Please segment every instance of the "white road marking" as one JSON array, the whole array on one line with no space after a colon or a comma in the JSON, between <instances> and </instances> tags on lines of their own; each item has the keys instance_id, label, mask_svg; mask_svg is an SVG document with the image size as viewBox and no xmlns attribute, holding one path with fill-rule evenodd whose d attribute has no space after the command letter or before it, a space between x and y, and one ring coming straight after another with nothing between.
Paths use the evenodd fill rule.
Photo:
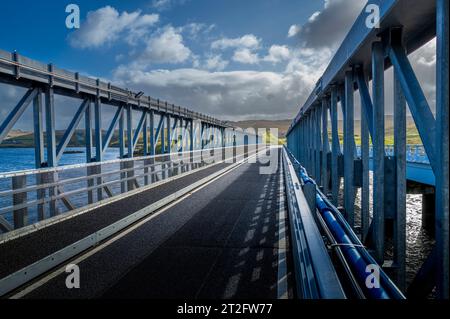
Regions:
<instances>
[{"instance_id":1,"label":"white road marking","mask_svg":"<svg viewBox=\"0 0 450 319\"><path fill-rule=\"evenodd\" d=\"M195 189L163 207L151 215L142 220L116 235L102 244L92 249L75 259L76 260L68 261L72 264L79 264L83 261L127 235L146 223L169 209L187 198L202 189L221 178L235 170L247 162L249 158L256 156L254 155L240 162L239 164ZM10 299L19 299L24 297L45 284L65 272L67 263L66 261L61 267L54 271L20 291L10 297Z\"/></svg>"}]
</instances>

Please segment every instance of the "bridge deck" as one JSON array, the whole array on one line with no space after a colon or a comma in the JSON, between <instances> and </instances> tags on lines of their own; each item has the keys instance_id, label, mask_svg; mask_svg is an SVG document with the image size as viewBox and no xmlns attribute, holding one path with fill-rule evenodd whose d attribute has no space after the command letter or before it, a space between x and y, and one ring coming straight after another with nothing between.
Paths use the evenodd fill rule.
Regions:
<instances>
[{"instance_id":1,"label":"bridge deck","mask_svg":"<svg viewBox=\"0 0 450 319\"><path fill-rule=\"evenodd\" d=\"M115 298L276 298L281 294L288 294L278 288L278 270L279 252L285 252L279 244L280 211L284 209L285 194L280 172L269 175L259 175L259 164L250 164L246 163L195 192L145 223L79 263L81 278L81 288L69 290L65 287L66 273L59 274L25 296L31 298L90 298L94 297ZM287 273L289 281L292 275ZM283 218L282 223L288 224Z\"/></svg>"},{"instance_id":2,"label":"bridge deck","mask_svg":"<svg viewBox=\"0 0 450 319\"><path fill-rule=\"evenodd\" d=\"M0 244L0 279L65 247L125 217L130 214L151 204L209 175L222 169L230 164L221 163L192 173L137 194L92 210L88 212L52 225L19 238Z\"/></svg>"}]
</instances>

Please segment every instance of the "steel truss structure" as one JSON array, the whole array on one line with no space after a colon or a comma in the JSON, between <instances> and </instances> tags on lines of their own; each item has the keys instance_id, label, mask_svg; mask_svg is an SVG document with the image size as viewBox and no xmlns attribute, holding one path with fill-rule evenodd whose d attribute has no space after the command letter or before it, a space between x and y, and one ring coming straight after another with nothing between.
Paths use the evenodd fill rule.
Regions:
<instances>
[{"instance_id":1,"label":"steel truss structure","mask_svg":"<svg viewBox=\"0 0 450 319\"><path fill-rule=\"evenodd\" d=\"M84 117L84 124L86 151L86 163L103 161L104 155L109 146L115 132L119 131L120 158L130 158L134 156L137 144L142 135L143 155L156 155L156 144L161 143L161 153L208 148L223 147L241 143L245 137L258 140L257 135L233 127L222 121L151 97L144 96L143 92L136 93L113 85L58 68L51 64L43 64L20 55L16 52L11 53L0 50L0 82L28 89L24 95L0 125L0 144L5 139L10 131L24 113L30 104L33 104L34 143L36 168L49 167L56 167L81 121ZM55 94L77 99L82 101L60 141L56 141L55 128ZM116 107L115 113L104 135L102 127L102 111L105 106ZM137 126L133 127L133 112L140 114Z\"/></svg>"},{"instance_id":2,"label":"steel truss structure","mask_svg":"<svg viewBox=\"0 0 450 319\"><path fill-rule=\"evenodd\" d=\"M291 125L287 135L289 149L329 196L334 204L338 205L341 177L344 181L343 195L345 216L350 225L355 226L355 196L357 188L361 188L361 238L369 245L376 260L392 273L397 285L410 296L426 296L436 287L437 296L444 299L449 298L449 129L448 61L449 2L445 0L428 1L414 0L373 0L368 3L378 5L381 13L380 29L369 29L365 22L368 14L363 10L312 93ZM408 106L420 135L432 169L436 178L435 226L436 245L409 287L405 287L406 231L406 106ZM436 36L437 47L436 70L436 116L434 117L415 73L408 59L409 54L429 41ZM390 67L394 68L394 156L385 156L385 96L384 71ZM356 157L354 134L354 95L357 89L361 98L361 157ZM371 137L373 148L373 219L369 215L369 141ZM385 260L386 243L385 227L393 228L393 260ZM338 104L340 104L344 118L343 133L343 153L340 145L338 127ZM328 122L331 122L331 142L328 133ZM371 93L368 86L371 80L372 84Z\"/></svg>"}]
</instances>

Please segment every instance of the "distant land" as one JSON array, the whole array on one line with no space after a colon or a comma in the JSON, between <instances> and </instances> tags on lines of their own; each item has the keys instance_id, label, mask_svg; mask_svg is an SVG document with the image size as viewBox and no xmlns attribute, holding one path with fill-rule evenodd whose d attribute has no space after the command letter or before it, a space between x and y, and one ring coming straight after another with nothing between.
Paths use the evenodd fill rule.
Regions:
<instances>
[{"instance_id":1,"label":"distant land","mask_svg":"<svg viewBox=\"0 0 450 319\"><path fill-rule=\"evenodd\" d=\"M243 129L250 128L258 129L259 128L263 129L264 128L277 128L278 130L279 135L280 139L285 137L290 125L292 121L291 119L287 119L285 120L258 120L232 121L228 121L231 125L239 127Z\"/></svg>"},{"instance_id":2,"label":"distant land","mask_svg":"<svg viewBox=\"0 0 450 319\"><path fill-rule=\"evenodd\" d=\"M292 121L293 120L288 119L284 120L258 120L230 121L227 123L244 129L249 128L277 128L279 133L279 138L284 140L287 131ZM29 148L34 147L34 136L32 132L21 130L11 130L5 139L0 145L0 148ZM407 130L408 144L422 144L418 133L412 118L408 116L407 121ZM81 130L76 130L68 145L70 147L85 147L85 135L84 130L80 129ZM386 144L393 144L393 115L386 115L385 127L386 131ZM357 144L360 140L360 120L355 120L355 138ZM110 147L118 147L118 131L116 131L111 140ZM56 130L56 140L59 141L64 134L64 130ZM339 124L340 131L342 131L343 121L340 119ZM107 133L105 130L103 134Z\"/></svg>"}]
</instances>

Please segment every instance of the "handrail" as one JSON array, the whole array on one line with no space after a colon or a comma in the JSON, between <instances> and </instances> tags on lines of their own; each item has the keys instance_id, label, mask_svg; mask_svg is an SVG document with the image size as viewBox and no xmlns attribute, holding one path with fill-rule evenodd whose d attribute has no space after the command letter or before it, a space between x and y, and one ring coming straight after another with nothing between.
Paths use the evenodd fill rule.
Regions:
<instances>
[{"instance_id":1,"label":"handrail","mask_svg":"<svg viewBox=\"0 0 450 319\"><path fill-rule=\"evenodd\" d=\"M404 299L406 298L386 274L380 266L378 266L380 277L379 287L368 288L365 283L367 278L366 265L377 265L376 261L368 252L357 236L350 227L345 219L339 211L327 198L320 190L315 182L308 176L306 171L297 160L296 161L291 152L290 155L299 167L299 174L303 184L307 183L314 184L316 192L315 203L323 219L333 234L338 244L342 246L342 249L347 261L351 268L362 289L368 298L375 299Z\"/></svg>"},{"instance_id":2,"label":"handrail","mask_svg":"<svg viewBox=\"0 0 450 319\"><path fill-rule=\"evenodd\" d=\"M287 153L285 148L283 148L283 163L284 167L286 188L289 210L295 269L297 285L297 293L304 299L345 299L346 297L319 231L315 223L313 213L308 206L293 165Z\"/></svg>"},{"instance_id":3,"label":"handrail","mask_svg":"<svg viewBox=\"0 0 450 319\"><path fill-rule=\"evenodd\" d=\"M60 209L66 213L85 207L104 198L115 198L138 188L150 186L156 182L170 178L176 170L176 175L183 172L193 171L210 164L232 159L235 153L236 158L240 158L246 151L251 152L258 144L251 144L232 147L199 150L145 157L132 158L46 169L40 169L4 174L0 174L0 231L7 232L30 225L29 217L32 216L31 224L59 214ZM45 213L50 209L50 214ZM95 202L95 193L97 198Z\"/></svg>"},{"instance_id":4,"label":"handrail","mask_svg":"<svg viewBox=\"0 0 450 319\"><path fill-rule=\"evenodd\" d=\"M81 76L77 73L55 68L53 64L47 65L20 55L16 52L10 53L0 49L0 73L3 73L14 76L18 79L23 78L44 83L63 88L85 93L104 98L132 105L141 108L149 108L158 111L164 111L176 115L199 119L205 122L226 127L232 127L226 123L206 115L188 110L179 106L147 96L136 97L139 95L129 90L121 88L102 81L84 76Z\"/></svg>"}]
</instances>

